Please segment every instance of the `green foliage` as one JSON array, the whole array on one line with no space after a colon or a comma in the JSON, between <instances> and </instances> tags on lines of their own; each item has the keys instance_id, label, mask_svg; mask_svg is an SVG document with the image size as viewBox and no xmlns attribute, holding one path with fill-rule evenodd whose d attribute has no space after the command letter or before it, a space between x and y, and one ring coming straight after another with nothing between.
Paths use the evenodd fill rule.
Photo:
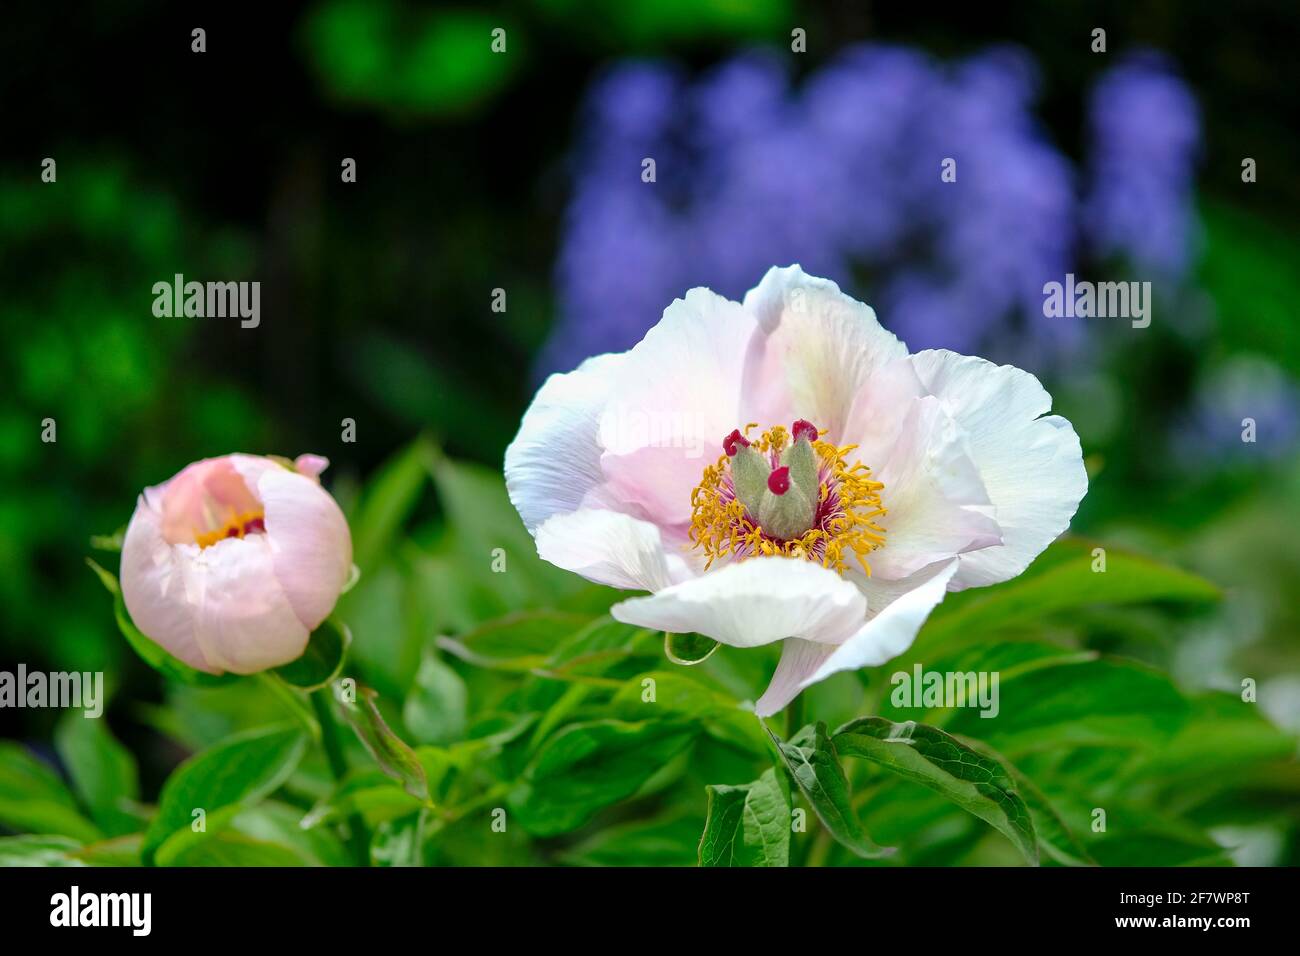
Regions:
<instances>
[{"instance_id":1,"label":"green foliage","mask_svg":"<svg viewBox=\"0 0 1300 956\"><path fill-rule=\"evenodd\" d=\"M836 751L843 756L861 757L936 791L963 809L984 820L1006 835L1032 864L1038 857L1034 828L1028 808L1016 789L1009 770L998 761L980 754L954 737L935 728L912 723L899 724L877 717L865 717L853 721L836 730L833 739Z\"/></svg>"},{"instance_id":2,"label":"green foliage","mask_svg":"<svg viewBox=\"0 0 1300 956\"><path fill-rule=\"evenodd\" d=\"M786 743L772 734L782 760L801 792L809 801L822 823L837 841L860 857L872 859L890 855L895 849L877 846L867 835L852 806L848 782L833 743L827 735L825 724L820 722L814 727L806 727Z\"/></svg>"},{"instance_id":3,"label":"green foliage","mask_svg":"<svg viewBox=\"0 0 1300 956\"><path fill-rule=\"evenodd\" d=\"M1262 820L1289 827L1273 808L1300 789L1294 769L1295 740L1233 694L1189 694L1156 665L1117 653L1140 645L1090 646L1088 625L1103 607L1122 625L1127 615L1207 608L1220 592L1199 576L1108 546L1105 572L1094 570L1094 543L1068 539L1053 546L1022 577L995 587L948 595L907 655L883 669L838 677L809 691L804 705L818 720L783 739L754 717L751 704L771 673L772 649L738 652L694 635L667 636L617 622L605 612L614 596L540 562L493 472L451 462L425 437L396 454L349 505L362 575L302 659L258 680L205 681L141 642L141 655L169 682L171 706L156 710L158 731L200 751L170 773L155 808L141 802L135 759L101 721L66 717L54 738L66 778L19 746L0 749L0 824L23 835L0 839L0 859L31 865L452 865L531 862L590 866L640 864L731 866L1039 863L1070 866L1230 862L1213 828ZM918 664L928 671L997 674L997 711L897 695L889 675ZM124 614L113 575L93 565ZM1108 814L1105 829L1094 826L1097 807ZM302 729L274 725L290 714ZM201 807L206 827L191 827Z\"/></svg>"},{"instance_id":4,"label":"green foliage","mask_svg":"<svg viewBox=\"0 0 1300 956\"><path fill-rule=\"evenodd\" d=\"M183 853L217 833L248 805L270 794L288 778L302 757L306 740L298 730L270 728L234 736L222 743L189 759L174 772L163 789L157 814L146 831L142 852L145 861L164 865L179 862ZM202 818L202 829L195 829Z\"/></svg>"},{"instance_id":5,"label":"green foliage","mask_svg":"<svg viewBox=\"0 0 1300 956\"><path fill-rule=\"evenodd\" d=\"M708 808L703 835L700 840L698 856L700 866L788 866L791 829L789 795L778 785L776 771L770 768L756 781L740 786L707 786Z\"/></svg>"}]
</instances>

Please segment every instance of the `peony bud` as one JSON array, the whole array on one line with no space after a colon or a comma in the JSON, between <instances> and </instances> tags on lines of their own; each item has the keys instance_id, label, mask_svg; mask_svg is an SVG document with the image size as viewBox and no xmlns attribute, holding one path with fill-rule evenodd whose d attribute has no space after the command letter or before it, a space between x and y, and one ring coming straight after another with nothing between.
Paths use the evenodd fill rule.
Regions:
<instances>
[{"instance_id":1,"label":"peony bud","mask_svg":"<svg viewBox=\"0 0 1300 956\"><path fill-rule=\"evenodd\" d=\"M126 607L139 630L183 662L206 672L248 674L290 662L303 654L310 634L328 617L351 573L352 551L349 529L340 509L316 478L329 462L320 456L303 455L290 467L270 457L235 454L192 463L164 484L144 489L128 527L122 550L121 585Z\"/></svg>"}]
</instances>

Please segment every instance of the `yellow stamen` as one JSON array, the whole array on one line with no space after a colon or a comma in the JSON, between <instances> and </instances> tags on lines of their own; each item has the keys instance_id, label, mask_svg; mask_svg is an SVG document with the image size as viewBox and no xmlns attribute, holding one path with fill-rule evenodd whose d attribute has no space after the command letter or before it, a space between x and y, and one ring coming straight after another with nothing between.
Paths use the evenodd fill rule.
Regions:
<instances>
[{"instance_id":1,"label":"yellow stamen","mask_svg":"<svg viewBox=\"0 0 1300 956\"><path fill-rule=\"evenodd\" d=\"M803 557L843 574L850 555L869 577L871 570L865 556L884 545L886 530L874 521L887 514L880 496L883 484L872 479L870 468L857 460L850 466L845 458L857 445L838 447L820 438L812 444L820 465L821 482L817 523L798 538L784 540L768 536L751 518L731 487L727 455L705 467L701 482L691 493L692 515L689 535L693 547L703 551L708 569L717 558L730 555L741 561L756 554ZM788 431L779 424L763 432L751 445L755 450L773 456L779 455L788 442ZM832 494L839 496L832 510L826 508ZM746 435L758 425L751 423L743 430Z\"/></svg>"},{"instance_id":2,"label":"yellow stamen","mask_svg":"<svg viewBox=\"0 0 1300 956\"><path fill-rule=\"evenodd\" d=\"M237 513L231 508L224 523L221 527L212 530L201 532L195 529L194 534L195 541L201 548L205 548L229 537L244 538L254 523L264 522L264 512L259 510L242 513Z\"/></svg>"}]
</instances>

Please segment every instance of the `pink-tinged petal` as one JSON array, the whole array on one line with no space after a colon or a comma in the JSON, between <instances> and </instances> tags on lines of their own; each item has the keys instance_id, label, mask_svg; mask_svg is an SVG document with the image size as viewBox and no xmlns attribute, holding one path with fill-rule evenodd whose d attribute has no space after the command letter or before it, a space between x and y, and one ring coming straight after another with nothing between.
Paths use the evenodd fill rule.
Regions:
<instances>
[{"instance_id":1,"label":"pink-tinged petal","mask_svg":"<svg viewBox=\"0 0 1300 956\"><path fill-rule=\"evenodd\" d=\"M188 599L194 610L195 636L206 658L220 670L249 674L288 663L304 653L310 630L299 618L277 576L276 561L269 534L257 534L242 538L228 538L204 549L191 545L177 548Z\"/></svg>"},{"instance_id":2,"label":"pink-tinged petal","mask_svg":"<svg viewBox=\"0 0 1300 956\"><path fill-rule=\"evenodd\" d=\"M988 496L955 422L950 418L939 399L928 395L899 409L902 426L886 461L876 470L875 477L885 485L880 494L888 514L877 520L887 532L885 547L869 555L874 576L887 580L904 578L932 564L969 551L1000 544L1003 539Z\"/></svg>"},{"instance_id":3,"label":"pink-tinged petal","mask_svg":"<svg viewBox=\"0 0 1300 956\"><path fill-rule=\"evenodd\" d=\"M252 513L261 510L261 504L246 473L250 467L279 467L257 456L230 455L192 463L158 489L151 489L147 496L160 510L163 536L172 544L192 543L198 535L222 527L230 516Z\"/></svg>"},{"instance_id":4,"label":"pink-tinged petal","mask_svg":"<svg viewBox=\"0 0 1300 956\"><path fill-rule=\"evenodd\" d=\"M836 649L836 645L818 643L806 640L793 638L784 641L780 660L767 688L755 705L755 711L759 717L766 717L777 713L789 704L804 688L804 681L814 673Z\"/></svg>"},{"instance_id":5,"label":"pink-tinged petal","mask_svg":"<svg viewBox=\"0 0 1300 956\"><path fill-rule=\"evenodd\" d=\"M257 480L257 490L265 510L265 533L273 559L274 574L299 620L309 631L315 629L331 612L351 573L352 547L348 525L337 503L314 479L283 468L264 470Z\"/></svg>"},{"instance_id":6,"label":"pink-tinged petal","mask_svg":"<svg viewBox=\"0 0 1300 956\"><path fill-rule=\"evenodd\" d=\"M958 561L953 560L944 565L924 570L906 581L882 582L858 578L858 584L866 594L868 609L866 622L837 647L813 646L807 641L787 642L777 669L767 690L756 703L756 713L762 717L770 716L783 708L802 690L838 672L882 665L908 649L930 613L943 599L947 588L958 567Z\"/></svg>"},{"instance_id":7,"label":"pink-tinged petal","mask_svg":"<svg viewBox=\"0 0 1300 956\"><path fill-rule=\"evenodd\" d=\"M936 349L912 356L917 372L929 391L936 395L959 426L993 505L1003 537L1001 545L962 555L959 570L952 583L952 590L993 584L1017 576L1067 527L1088 487L1079 438L1067 420L1049 414L1051 397L1032 374L1010 366L997 366L985 360Z\"/></svg>"},{"instance_id":8,"label":"pink-tinged petal","mask_svg":"<svg viewBox=\"0 0 1300 956\"><path fill-rule=\"evenodd\" d=\"M194 668L211 673L219 673L220 669L205 657L195 634L194 611L186 592L183 567L178 561L177 548L168 542L163 535L161 516L149 502L148 497L158 498L158 489L149 489L154 494L141 496L124 537L120 571L120 583L127 610L136 628L175 657Z\"/></svg>"},{"instance_id":9,"label":"pink-tinged petal","mask_svg":"<svg viewBox=\"0 0 1300 956\"><path fill-rule=\"evenodd\" d=\"M907 411L915 401L928 394L908 356L889 361L876 370L859 389L853 400L842 434L830 438L838 445L857 445L851 456L876 471L888 460L904 428Z\"/></svg>"},{"instance_id":10,"label":"pink-tinged petal","mask_svg":"<svg viewBox=\"0 0 1300 956\"><path fill-rule=\"evenodd\" d=\"M504 473L509 497L531 534L551 516L577 511L604 479L601 463L602 449L598 440L599 420L616 378L622 375L628 354L602 355L587 360L574 372L550 375L524 415L518 434L505 452Z\"/></svg>"},{"instance_id":11,"label":"pink-tinged petal","mask_svg":"<svg viewBox=\"0 0 1300 956\"><path fill-rule=\"evenodd\" d=\"M705 467L717 461L717 450L710 444L707 457L698 448L644 447L623 456L604 455L601 460L606 479L601 491L601 499L616 502L618 510L651 521L662 529L666 540L678 545L687 544L692 511L692 491L701 481Z\"/></svg>"},{"instance_id":12,"label":"pink-tinged petal","mask_svg":"<svg viewBox=\"0 0 1300 956\"><path fill-rule=\"evenodd\" d=\"M539 557L557 566L576 573L593 582L624 589L657 591L692 576L693 572L682 557L675 553L666 553L659 530L656 526L621 513L602 509L581 509L569 514L552 516L537 529L536 540Z\"/></svg>"},{"instance_id":13,"label":"pink-tinged petal","mask_svg":"<svg viewBox=\"0 0 1300 956\"><path fill-rule=\"evenodd\" d=\"M787 424L795 418L807 419L828 431L829 440L841 443L855 397L876 371L892 360L906 356L906 346L879 324L872 309L841 292L835 282L806 275L798 265L770 269L759 285L745 296L744 308L758 319L762 336L751 352L744 380L754 421Z\"/></svg>"},{"instance_id":14,"label":"pink-tinged petal","mask_svg":"<svg viewBox=\"0 0 1300 956\"><path fill-rule=\"evenodd\" d=\"M329 458L312 454L304 454L297 457L294 461L294 467L299 473L311 478L318 478L321 473L329 467Z\"/></svg>"},{"instance_id":15,"label":"pink-tinged petal","mask_svg":"<svg viewBox=\"0 0 1300 956\"><path fill-rule=\"evenodd\" d=\"M657 524L679 540L691 516L691 491L699 484L705 466L721 456L724 436L745 423L742 399L751 385L742 381L756 329L755 320L739 305L704 289L694 289L668 307L661 321L628 353L600 418L601 467L604 477L600 500L608 505Z\"/></svg>"},{"instance_id":16,"label":"pink-tinged petal","mask_svg":"<svg viewBox=\"0 0 1300 956\"><path fill-rule=\"evenodd\" d=\"M860 626L866 614L866 600L857 587L830 570L799 558L759 557L722 567L645 597L626 600L611 608L611 615L626 623L674 633L695 632L735 647L754 647L791 637L829 643L839 643Z\"/></svg>"}]
</instances>

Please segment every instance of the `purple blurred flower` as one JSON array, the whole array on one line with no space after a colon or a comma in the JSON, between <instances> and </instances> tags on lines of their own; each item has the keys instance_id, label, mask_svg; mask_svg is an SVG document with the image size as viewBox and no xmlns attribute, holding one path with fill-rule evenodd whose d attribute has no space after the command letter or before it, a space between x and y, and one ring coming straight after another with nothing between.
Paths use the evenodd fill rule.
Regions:
<instances>
[{"instance_id":1,"label":"purple blurred flower","mask_svg":"<svg viewBox=\"0 0 1300 956\"><path fill-rule=\"evenodd\" d=\"M1023 364L1045 361L1082 335L1078 324L1042 320L1042 287L1074 268L1081 212L1073 166L1049 141L1031 112L1039 87L1035 63L1019 49L998 48L949 66L904 47L869 45L849 48L795 88L782 59L757 52L732 59L690 84L666 64L623 63L597 82L590 94L557 270L561 317L540 360L541 371L570 368L592 353L629 348L655 322L668 302L698 284L737 299L772 265L799 262L813 274L828 276L877 306L886 325L916 349L946 346ZM1107 169L1124 162L1127 140L1115 111L1158 108L1157 92L1126 75L1100 86L1093 116ZM1197 138L1195 122L1152 132L1162 142L1141 149L1178 168ZM1146 236L1111 228L1104 242L1146 256ZM1187 203L1190 171L1158 198ZM1099 228L1114 200L1094 193ZM640 180L644 158L656 160L656 182ZM956 182L941 182L942 162L956 160ZM1186 219L1169 219L1169 228L1185 238Z\"/></svg>"},{"instance_id":2,"label":"purple blurred flower","mask_svg":"<svg viewBox=\"0 0 1300 956\"><path fill-rule=\"evenodd\" d=\"M1181 278L1190 259L1191 187L1200 134L1199 112L1195 99L1164 58L1151 52L1132 56L1104 76L1093 91L1089 108L1089 131L1093 147L1090 165L1091 185L1084 212L1084 222L1094 251L1101 256L1126 255L1139 267L1155 270L1164 278Z\"/></svg>"}]
</instances>

